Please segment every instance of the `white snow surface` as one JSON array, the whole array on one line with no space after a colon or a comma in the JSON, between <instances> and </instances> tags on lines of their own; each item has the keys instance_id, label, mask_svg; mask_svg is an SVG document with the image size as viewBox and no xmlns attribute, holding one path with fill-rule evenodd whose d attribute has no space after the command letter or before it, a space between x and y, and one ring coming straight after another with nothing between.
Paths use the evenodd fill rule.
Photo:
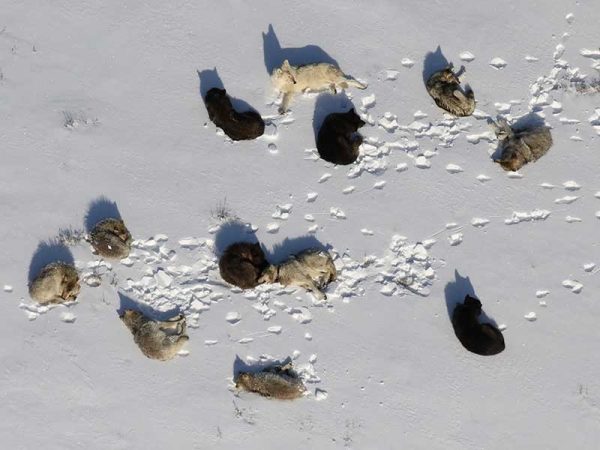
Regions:
<instances>
[{"instance_id":1,"label":"white snow surface","mask_svg":"<svg viewBox=\"0 0 600 450\"><path fill-rule=\"evenodd\" d=\"M0 332L0 444L7 449L311 448L402 449L595 449L600 436L599 290L600 286L600 95L590 82L599 77L598 2L582 1L430 2L386 1L375 2L181 1L120 2L3 0L0 18L0 191L2 206L0 269L0 307L5 323ZM334 255L340 279L329 287L327 301L319 302L306 292L274 285L241 292L220 280L216 254L222 244L254 235L263 243L269 259L277 261L318 242ZM286 117L279 117L267 71L286 58L298 63L335 60L346 73L369 84L364 92L352 89L343 95L298 95ZM176 359L162 363L144 358L117 313L123 301L165 314L179 308L187 317L190 340ZM500 112L511 121L535 112L552 128L554 145L543 158L510 175L491 161L497 142L486 121ZM30 268L56 255L40 245L61 232L82 275L82 290L76 303L47 308L34 305L26 292ZM307 397L288 403L235 392L231 382L236 365L286 359L290 356L309 390ZM214 81L214 69L230 95L249 104L269 120L265 136L254 141L231 143L209 120L200 93ZM78 234L90 205L103 196L114 202L136 240L130 259L106 262L93 255ZM339 168L317 158L314 130L327 113L347 110L351 102L366 122L360 158L354 165ZM507 350L493 358L467 353L455 337L449 317L452 304L473 292L503 331ZM448 61L466 65L465 80L473 87L478 105L473 117L455 118L437 108L423 86L423 72L444 61L425 57L438 47ZM221 219L223 215L238 219L244 227Z\"/></svg>"}]
</instances>

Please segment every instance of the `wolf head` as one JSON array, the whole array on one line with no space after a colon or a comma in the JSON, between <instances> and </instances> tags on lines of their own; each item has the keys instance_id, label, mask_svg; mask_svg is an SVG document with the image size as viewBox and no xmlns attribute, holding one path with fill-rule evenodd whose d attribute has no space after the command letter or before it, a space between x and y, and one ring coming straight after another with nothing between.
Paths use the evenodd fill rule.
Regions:
<instances>
[{"instance_id":1,"label":"wolf head","mask_svg":"<svg viewBox=\"0 0 600 450\"><path fill-rule=\"evenodd\" d=\"M267 283L274 283L277 281L278 275L278 271L277 266L273 265L269 265L261 274L258 280L259 285L260 284Z\"/></svg>"},{"instance_id":2,"label":"wolf head","mask_svg":"<svg viewBox=\"0 0 600 450\"><path fill-rule=\"evenodd\" d=\"M130 309L126 309L120 317L120 318L130 331L134 331L138 328L140 320L144 316L140 312Z\"/></svg>"},{"instance_id":3,"label":"wolf head","mask_svg":"<svg viewBox=\"0 0 600 450\"><path fill-rule=\"evenodd\" d=\"M284 60L282 67L274 69L271 77L273 85L278 89L294 84L296 84L295 72L295 68L290 65L288 60Z\"/></svg>"},{"instance_id":4,"label":"wolf head","mask_svg":"<svg viewBox=\"0 0 600 450\"><path fill-rule=\"evenodd\" d=\"M366 124L356 113L354 108L352 108L346 113L346 117L350 123L354 125L356 129L360 128Z\"/></svg>"}]
</instances>

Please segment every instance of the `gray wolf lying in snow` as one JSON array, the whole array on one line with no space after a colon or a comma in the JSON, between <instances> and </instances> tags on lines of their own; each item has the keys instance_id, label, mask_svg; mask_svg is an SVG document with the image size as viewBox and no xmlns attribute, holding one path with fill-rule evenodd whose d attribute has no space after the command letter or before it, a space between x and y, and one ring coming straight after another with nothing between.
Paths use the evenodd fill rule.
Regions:
<instances>
[{"instance_id":1,"label":"gray wolf lying in snow","mask_svg":"<svg viewBox=\"0 0 600 450\"><path fill-rule=\"evenodd\" d=\"M264 133L265 124L261 116L257 113L251 110L239 113L235 110L229 97L225 89L213 88L208 91L205 97L205 103L210 119L217 127L221 128L226 135L233 140L250 140L255 139Z\"/></svg>"},{"instance_id":2,"label":"gray wolf lying in snow","mask_svg":"<svg viewBox=\"0 0 600 450\"><path fill-rule=\"evenodd\" d=\"M134 338L134 342L138 345L143 354L149 358L164 361L172 359L189 339L186 334L186 323L185 316L181 315L176 316L166 321L155 321L137 311L127 309L120 317L123 322L132 333Z\"/></svg>"},{"instance_id":3,"label":"gray wolf lying in snow","mask_svg":"<svg viewBox=\"0 0 600 450\"><path fill-rule=\"evenodd\" d=\"M231 245L224 252L219 261L219 269L222 278L227 282L243 289L250 289L255 287L260 283L259 278L268 264L263 251L259 243L238 242Z\"/></svg>"},{"instance_id":4,"label":"gray wolf lying in snow","mask_svg":"<svg viewBox=\"0 0 600 450\"><path fill-rule=\"evenodd\" d=\"M453 73L453 66L449 65L447 68L435 73L427 80L426 87L428 92L438 106L456 116L462 117L471 115L475 109L475 103L474 94L471 88L467 86L465 90L461 89L459 77L464 71L464 65L458 73Z\"/></svg>"},{"instance_id":5,"label":"gray wolf lying in snow","mask_svg":"<svg viewBox=\"0 0 600 450\"><path fill-rule=\"evenodd\" d=\"M477 318L481 315L482 303L477 299L467 295L463 304L457 304L454 310L452 318L452 322L455 333L462 345L468 350L474 353L485 356L498 354L505 349L505 343L502 333L494 325L487 323L480 324Z\"/></svg>"},{"instance_id":6,"label":"gray wolf lying in snow","mask_svg":"<svg viewBox=\"0 0 600 450\"><path fill-rule=\"evenodd\" d=\"M67 301L75 301L80 291L79 275L75 267L65 263L59 262L55 262L45 266L30 284L29 291L31 298L41 304L61 303Z\"/></svg>"},{"instance_id":7,"label":"gray wolf lying in snow","mask_svg":"<svg viewBox=\"0 0 600 450\"><path fill-rule=\"evenodd\" d=\"M345 113L333 113L328 115L325 119L318 133L317 142L317 148L320 156L324 160L335 164L346 165L353 163L357 158L359 154L359 147L363 140L361 135L357 133L358 128L366 125L355 112L353 107L351 110Z\"/></svg>"},{"instance_id":8,"label":"gray wolf lying in snow","mask_svg":"<svg viewBox=\"0 0 600 450\"><path fill-rule=\"evenodd\" d=\"M257 373L245 372L238 373L235 379L236 388L250 392L258 393L262 396L270 398L289 400L301 397L306 391L305 387L301 380L293 369L291 363L284 366L279 365L266 368Z\"/></svg>"},{"instance_id":9,"label":"gray wolf lying in snow","mask_svg":"<svg viewBox=\"0 0 600 450\"><path fill-rule=\"evenodd\" d=\"M131 248L132 236L121 219L108 218L97 223L90 234L90 242L96 252L103 257L113 259L122 259L128 257Z\"/></svg>"},{"instance_id":10,"label":"gray wolf lying in snow","mask_svg":"<svg viewBox=\"0 0 600 450\"><path fill-rule=\"evenodd\" d=\"M319 63L297 66L291 66L288 60L285 60L280 68L274 69L271 78L274 88L282 93L283 97L279 112L283 113L287 111L292 97L296 94L307 91L317 92L331 89L335 93L338 89L346 89L351 86L360 89L366 89L367 86L355 80L346 77L342 71L337 67L331 64L325 63Z\"/></svg>"},{"instance_id":11,"label":"gray wolf lying in snow","mask_svg":"<svg viewBox=\"0 0 600 450\"><path fill-rule=\"evenodd\" d=\"M545 126L536 126L520 130L513 129L504 118L499 118L497 123L491 122L493 128L499 141L500 148L502 153L500 159L495 160L505 171L516 171L526 164L539 159L549 150L553 143L551 133L549 128Z\"/></svg>"},{"instance_id":12,"label":"gray wolf lying in snow","mask_svg":"<svg viewBox=\"0 0 600 450\"><path fill-rule=\"evenodd\" d=\"M279 283L285 286L297 286L305 289L313 294L317 299L322 300L327 299L326 295L322 292L329 283L335 280L337 275L335 266L331 257L327 252L317 249L309 249L291 257L286 261L279 265L269 265L260 276L259 283Z\"/></svg>"}]
</instances>

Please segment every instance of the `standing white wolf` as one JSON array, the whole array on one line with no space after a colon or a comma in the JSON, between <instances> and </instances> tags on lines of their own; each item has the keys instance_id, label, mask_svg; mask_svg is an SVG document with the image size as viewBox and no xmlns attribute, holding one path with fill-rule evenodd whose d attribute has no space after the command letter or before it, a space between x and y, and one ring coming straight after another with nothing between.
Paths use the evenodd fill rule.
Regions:
<instances>
[{"instance_id":1,"label":"standing white wolf","mask_svg":"<svg viewBox=\"0 0 600 450\"><path fill-rule=\"evenodd\" d=\"M289 61L285 60L280 68L274 69L271 78L274 88L283 94L282 102L278 112L283 113L287 110L293 95L308 91L317 92L331 90L336 93L338 89L346 89L351 86L360 89L366 89L367 86L353 79L348 78L338 67L328 63L317 63L298 66L294 66L290 65Z\"/></svg>"},{"instance_id":2,"label":"standing white wolf","mask_svg":"<svg viewBox=\"0 0 600 450\"><path fill-rule=\"evenodd\" d=\"M323 291L328 284L336 279L337 275L335 266L331 257L327 252L317 249L309 249L291 257L286 261L279 265L271 265L266 268L259 279L259 283L279 283L285 286L297 286L305 289L310 292L319 300L324 300L327 298Z\"/></svg>"}]
</instances>

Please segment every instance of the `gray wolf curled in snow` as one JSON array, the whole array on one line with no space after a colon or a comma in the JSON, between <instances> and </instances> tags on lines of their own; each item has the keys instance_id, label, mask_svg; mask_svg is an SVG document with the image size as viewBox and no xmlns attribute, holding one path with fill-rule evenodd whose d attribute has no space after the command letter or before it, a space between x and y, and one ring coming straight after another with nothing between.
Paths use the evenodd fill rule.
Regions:
<instances>
[{"instance_id":1,"label":"gray wolf curled in snow","mask_svg":"<svg viewBox=\"0 0 600 450\"><path fill-rule=\"evenodd\" d=\"M95 251L102 257L113 259L122 259L128 257L131 248L132 236L121 219L109 218L101 221L96 224L90 234L90 242Z\"/></svg>"},{"instance_id":2,"label":"gray wolf curled in snow","mask_svg":"<svg viewBox=\"0 0 600 450\"><path fill-rule=\"evenodd\" d=\"M227 136L236 141L241 140L249 140L257 138L264 133L265 124L261 116L256 112L251 110L239 113L235 110L225 89L213 88L207 92L204 100L209 115L209 119L218 127L222 129Z\"/></svg>"},{"instance_id":3,"label":"gray wolf curled in snow","mask_svg":"<svg viewBox=\"0 0 600 450\"><path fill-rule=\"evenodd\" d=\"M335 164L346 165L353 163L357 158L359 154L359 147L363 140L361 135L357 133L358 128L366 125L355 112L353 108L345 113L333 113L328 115L325 119L319 131L317 139L317 148L320 156L324 160Z\"/></svg>"},{"instance_id":4,"label":"gray wolf curled in snow","mask_svg":"<svg viewBox=\"0 0 600 450\"><path fill-rule=\"evenodd\" d=\"M46 304L59 303L76 300L80 290L79 276L77 270L71 265L60 262L55 262L45 266L30 284L29 291L31 298L41 304Z\"/></svg>"},{"instance_id":5,"label":"gray wolf curled in snow","mask_svg":"<svg viewBox=\"0 0 600 450\"><path fill-rule=\"evenodd\" d=\"M283 96L281 105L279 109L280 114L287 111L292 98L296 94L308 91L315 92L331 90L336 93L338 89L346 89L349 87L355 87L359 89L366 89L367 86L353 79L347 78L339 68L331 64L325 63L319 63L296 66L291 66L288 60L285 60L280 68L274 69L271 76L271 80L275 89L280 92Z\"/></svg>"},{"instance_id":6,"label":"gray wolf curled in snow","mask_svg":"<svg viewBox=\"0 0 600 450\"><path fill-rule=\"evenodd\" d=\"M553 143L551 133L549 128L545 126L535 126L519 130L513 129L504 118L499 118L497 123L491 122L499 142L501 153L500 159L495 160L505 171L516 171L526 164L539 159L549 150Z\"/></svg>"},{"instance_id":7,"label":"gray wolf curled in snow","mask_svg":"<svg viewBox=\"0 0 600 450\"><path fill-rule=\"evenodd\" d=\"M284 366L279 365L266 368L259 372L254 373L250 372L241 372L237 374L235 378L236 388L250 392L256 393L264 397L287 400L291 400L301 397L305 393L306 388L290 363Z\"/></svg>"},{"instance_id":8,"label":"gray wolf curled in snow","mask_svg":"<svg viewBox=\"0 0 600 450\"><path fill-rule=\"evenodd\" d=\"M259 278L268 265L263 251L259 243L238 242L231 245L225 250L219 261L219 269L222 278L227 282L243 289L250 289L255 287L260 283Z\"/></svg>"},{"instance_id":9,"label":"gray wolf curled in snow","mask_svg":"<svg viewBox=\"0 0 600 450\"><path fill-rule=\"evenodd\" d=\"M452 317L452 322L455 333L460 342L467 350L480 355L494 355L502 352L505 348L505 343L502 333L494 325L487 323L479 323L478 319L481 314L482 306L481 302L476 298L466 295L464 303L456 305Z\"/></svg>"},{"instance_id":10,"label":"gray wolf curled in snow","mask_svg":"<svg viewBox=\"0 0 600 450\"><path fill-rule=\"evenodd\" d=\"M181 314L166 321L155 321L137 311L128 309L119 317L132 333L134 338L134 342L138 345L143 354L149 358L164 361L169 360L175 357L177 353L189 339L186 333L186 322L185 317Z\"/></svg>"},{"instance_id":11,"label":"gray wolf curled in snow","mask_svg":"<svg viewBox=\"0 0 600 450\"><path fill-rule=\"evenodd\" d=\"M456 116L462 117L471 115L475 109L475 103L474 94L471 88L467 85L465 90L461 89L459 77L464 71L464 66L458 73L454 73L452 64L445 69L436 72L427 80L426 87L427 91L434 100L437 106Z\"/></svg>"},{"instance_id":12,"label":"gray wolf curled in snow","mask_svg":"<svg viewBox=\"0 0 600 450\"><path fill-rule=\"evenodd\" d=\"M285 286L297 286L305 289L310 292L319 300L324 300L327 298L323 291L328 284L336 279L337 275L336 268L330 255L325 251L318 249L309 249L292 256L286 261L279 265L271 265L265 269L259 280L259 283L279 283Z\"/></svg>"}]
</instances>

